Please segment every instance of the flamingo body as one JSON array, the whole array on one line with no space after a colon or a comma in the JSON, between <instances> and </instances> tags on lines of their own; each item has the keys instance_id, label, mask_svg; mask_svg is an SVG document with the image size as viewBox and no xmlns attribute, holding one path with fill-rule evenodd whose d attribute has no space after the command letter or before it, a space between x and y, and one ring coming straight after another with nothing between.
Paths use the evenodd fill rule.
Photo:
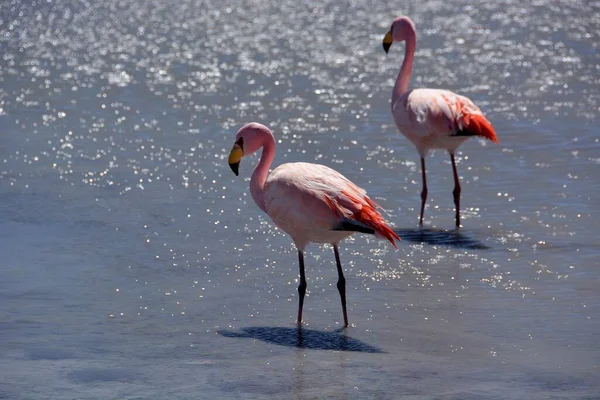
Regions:
<instances>
[{"instance_id":1,"label":"flamingo body","mask_svg":"<svg viewBox=\"0 0 600 400\"><path fill-rule=\"evenodd\" d=\"M250 123L243 126L236 135L236 140L229 157L229 163L233 171L237 174L241 158L263 148L261 158L252 175L250 183L250 191L255 202L271 219L280 228L291 236L298 250L300 269L298 324L302 322L302 310L306 287L303 254L307 243L331 243L334 249L339 278L337 286L342 300L345 327L348 326L345 292L345 279L343 275L338 248L339 242L356 232L372 233L381 238L387 239L396 247L394 240L401 240L386 223L375 207L379 206L367 196L365 191L331 168L317 164L299 162L280 165L269 174L269 169L275 153L275 141L272 133L266 126L256 123Z\"/></svg>"},{"instance_id":2,"label":"flamingo body","mask_svg":"<svg viewBox=\"0 0 600 400\"><path fill-rule=\"evenodd\" d=\"M446 90L432 89L413 89L400 96L392 106L392 114L399 131L415 145L423 158L430 149L444 149L453 153L470 136L482 136L492 141L497 142L495 133L491 125L483 115L480 109L468 98Z\"/></svg>"},{"instance_id":3,"label":"flamingo body","mask_svg":"<svg viewBox=\"0 0 600 400\"><path fill-rule=\"evenodd\" d=\"M346 219L355 220L370 227L381 237L387 238L394 245L395 233L389 229L376 209L376 204L366 195L366 191L357 186L338 172L326 166L317 164L299 162L283 164L272 171L265 182L264 193L265 211L276 225L291 236L298 249L303 250L308 243L338 243L355 232L332 230Z\"/></svg>"},{"instance_id":4,"label":"flamingo body","mask_svg":"<svg viewBox=\"0 0 600 400\"><path fill-rule=\"evenodd\" d=\"M430 149L446 149L450 154L455 184L453 193L456 210L456 228L460 227L460 196L461 190L454 155L457 148L471 136L479 136L498 143L494 129L478 107L470 99L447 90L435 89L420 89L408 90L416 46L416 31L413 22L407 17L399 17L394 20L389 32L384 36L383 45L386 54L393 42L406 42L405 56L392 93L391 106L393 117L399 131L415 145L421 157L423 188L421 194L421 201L420 225L422 226L425 205L428 191L426 180L425 158Z\"/></svg>"}]
</instances>

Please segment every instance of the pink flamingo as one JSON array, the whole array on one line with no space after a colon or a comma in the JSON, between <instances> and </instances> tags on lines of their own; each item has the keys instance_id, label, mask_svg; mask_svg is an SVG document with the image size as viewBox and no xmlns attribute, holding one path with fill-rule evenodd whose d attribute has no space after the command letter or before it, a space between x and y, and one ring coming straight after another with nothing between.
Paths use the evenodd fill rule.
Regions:
<instances>
[{"instance_id":1,"label":"pink flamingo","mask_svg":"<svg viewBox=\"0 0 600 400\"><path fill-rule=\"evenodd\" d=\"M394 239L400 240L399 236L386 224L382 216L376 209L378 205L367 196L365 191L331 168L317 164L297 162L280 165L269 174L269 169L275 154L275 142L273 134L266 126L256 123L250 123L243 126L237 133L235 142L229 156L228 163L237 177L241 158L254 153L263 147L261 158L252 175L250 183L250 192L257 206L267 214L276 225L291 236L298 250L300 282L298 288L299 295L298 324L302 323L302 313L307 284L306 283L304 264L304 250L308 243L330 243L333 247L337 265L338 279L337 286L341 299L345 326L348 327L345 290L345 281L339 256L338 245L340 241L356 232L369 233L388 240L396 247Z\"/></svg>"},{"instance_id":2,"label":"pink flamingo","mask_svg":"<svg viewBox=\"0 0 600 400\"><path fill-rule=\"evenodd\" d=\"M399 17L394 20L389 31L383 39L383 48L387 54L393 42L399 42L406 41L405 56L392 93L391 103L392 113L398 129L405 136L416 146L421 158L421 165L423 186L421 196L420 226L422 226L424 210L428 192L426 178L425 157L430 149L446 149L450 155L453 171L455 186L453 192L454 201L456 209L456 228L460 227L460 200L461 188L457 172L454 154L457 148L471 136L478 136L486 138L494 142L498 142L495 132L491 124L483 115L480 109L468 98L446 90L432 89L418 89L408 90L408 86L412 68L416 44L416 32L413 22L407 17Z\"/></svg>"}]
</instances>

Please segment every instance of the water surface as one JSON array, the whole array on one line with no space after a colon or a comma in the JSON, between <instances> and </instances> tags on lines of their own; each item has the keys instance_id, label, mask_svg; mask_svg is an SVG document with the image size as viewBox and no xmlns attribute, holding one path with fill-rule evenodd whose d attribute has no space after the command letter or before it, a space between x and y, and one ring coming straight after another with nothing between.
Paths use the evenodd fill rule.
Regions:
<instances>
[{"instance_id":1,"label":"water surface","mask_svg":"<svg viewBox=\"0 0 600 400\"><path fill-rule=\"evenodd\" d=\"M597 235L600 161L598 118L600 105L599 6L591 1L518 2L429 1L420 5L377 1L129 1L76 2L16 0L1 6L0 131L0 399L244 398L587 399L599 397L600 246ZM298 333L294 324L297 302L297 256L289 238L270 223L249 197L248 181L257 157L244 159L237 179L225 163L237 128L253 119L271 126L278 140L275 162L308 161L330 165L360 185L386 209L388 219L404 238L398 250L369 236L356 236L340 245L348 286L350 328L342 330L333 253L329 247L310 246L306 259L309 294L305 306L306 328ZM479 104L498 131L499 145L469 140L457 155L463 186L463 230L453 232L452 174L448 156L441 151L428 158L429 197L425 232L417 229L421 185L417 151L395 130L388 101L404 48L396 43L386 57L380 42L395 15L410 14L419 32L412 87L442 87L467 95Z\"/></svg>"}]
</instances>

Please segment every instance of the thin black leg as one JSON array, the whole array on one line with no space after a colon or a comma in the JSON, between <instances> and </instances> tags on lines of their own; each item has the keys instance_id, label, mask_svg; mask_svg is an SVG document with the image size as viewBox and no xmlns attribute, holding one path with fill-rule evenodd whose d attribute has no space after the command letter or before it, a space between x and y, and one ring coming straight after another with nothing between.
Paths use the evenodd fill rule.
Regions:
<instances>
[{"instance_id":1,"label":"thin black leg","mask_svg":"<svg viewBox=\"0 0 600 400\"><path fill-rule=\"evenodd\" d=\"M341 299L342 304L344 321L345 327L348 327L348 322L346 300L346 289L345 291L346 281L343 272L340 259L338 247L335 243L333 247L336 260L338 274L338 278L337 286Z\"/></svg>"},{"instance_id":2,"label":"thin black leg","mask_svg":"<svg viewBox=\"0 0 600 400\"><path fill-rule=\"evenodd\" d=\"M457 171L454 154L450 153L451 160L452 164L453 172L455 186L453 192L454 201L456 212L456 217L455 215L456 223L456 227L459 228L460 226L460 205L461 187Z\"/></svg>"},{"instance_id":3,"label":"thin black leg","mask_svg":"<svg viewBox=\"0 0 600 400\"><path fill-rule=\"evenodd\" d=\"M422 227L423 223L425 205L427 197L428 191L427 187L426 172L425 161L424 157L421 157L422 182L423 184L421 195L421 201L422 199L421 205L419 225Z\"/></svg>"},{"instance_id":4,"label":"thin black leg","mask_svg":"<svg viewBox=\"0 0 600 400\"><path fill-rule=\"evenodd\" d=\"M302 316L304 300L307 286L305 275L304 261L303 252L300 250L298 250L299 260L299 264L300 282L298 287L299 299L298 317L297 321L298 325L302 323Z\"/></svg>"}]
</instances>

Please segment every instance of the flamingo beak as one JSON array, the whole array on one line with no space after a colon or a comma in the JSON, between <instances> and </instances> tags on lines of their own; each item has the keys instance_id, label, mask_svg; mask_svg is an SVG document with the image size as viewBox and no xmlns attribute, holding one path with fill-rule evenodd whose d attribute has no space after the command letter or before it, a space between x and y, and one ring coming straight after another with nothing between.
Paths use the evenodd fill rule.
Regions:
<instances>
[{"instance_id":1,"label":"flamingo beak","mask_svg":"<svg viewBox=\"0 0 600 400\"><path fill-rule=\"evenodd\" d=\"M383 42L382 41L383 48L386 53L387 54L393 42L393 37L391 31L388 31L384 37Z\"/></svg>"},{"instance_id":2,"label":"flamingo beak","mask_svg":"<svg viewBox=\"0 0 600 400\"><path fill-rule=\"evenodd\" d=\"M242 159L243 155L243 150L241 146L236 143L233 147L230 153L228 160L229 165L232 170L237 177L239 174L239 170L240 160Z\"/></svg>"}]
</instances>

